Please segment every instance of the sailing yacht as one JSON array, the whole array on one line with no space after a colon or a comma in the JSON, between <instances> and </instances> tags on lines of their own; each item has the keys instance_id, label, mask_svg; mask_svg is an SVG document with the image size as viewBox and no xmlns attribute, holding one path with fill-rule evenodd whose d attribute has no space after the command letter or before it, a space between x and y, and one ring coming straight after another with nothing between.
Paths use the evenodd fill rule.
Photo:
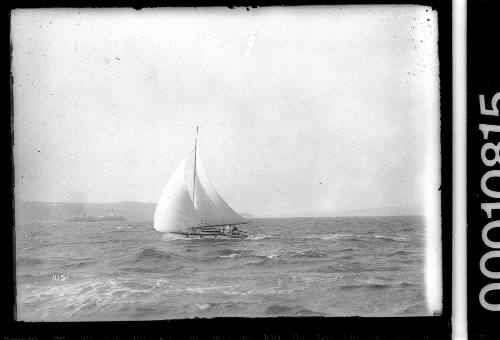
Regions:
<instances>
[{"instance_id":1,"label":"sailing yacht","mask_svg":"<svg viewBox=\"0 0 500 340\"><path fill-rule=\"evenodd\" d=\"M238 225L249 223L231 208L218 193L209 181L202 165L197 144L198 134L198 127L197 127L194 150L183 159L168 181L157 204L154 216L154 230L163 233L170 233L199 238L246 238L248 234L238 229Z\"/></svg>"}]
</instances>

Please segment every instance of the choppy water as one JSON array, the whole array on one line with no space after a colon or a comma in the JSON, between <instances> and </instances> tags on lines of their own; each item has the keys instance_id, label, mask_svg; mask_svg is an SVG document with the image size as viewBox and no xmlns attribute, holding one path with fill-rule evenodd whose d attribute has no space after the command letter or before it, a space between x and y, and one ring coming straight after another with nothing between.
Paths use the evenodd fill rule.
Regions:
<instances>
[{"instance_id":1,"label":"choppy water","mask_svg":"<svg viewBox=\"0 0 500 340\"><path fill-rule=\"evenodd\" d=\"M333 218L258 219L242 228L252 235L246 240L193 239L165 236L154 231L151 222L120 222L20 224L16 226L17 303L18 319L28 321L138 320L230 316L259 317L288 316L391 316L426 315L423 279L424 220L420 217L347 217Z\"/></svg>"}]
</instances>

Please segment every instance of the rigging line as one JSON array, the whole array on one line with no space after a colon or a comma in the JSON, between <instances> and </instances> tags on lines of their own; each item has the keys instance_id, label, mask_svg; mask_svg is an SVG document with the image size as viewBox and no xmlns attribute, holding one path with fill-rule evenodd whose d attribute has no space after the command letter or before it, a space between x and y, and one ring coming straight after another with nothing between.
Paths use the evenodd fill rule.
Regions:
<instances>
[{"instance_id":1,"label":"rigging line","mask_svg":"<svg viewBox=\"0 0 500 340\"><path fill-rule=\"evenodd\" d=\"M195 142L194 155L194 159L193 178L193 205L195 208L196 210L195 195L196 177L196 165L197 147L198 129L199 127L197 126ZM200 215L199 217L203 224L205 224L207 223Z\"/></svg>"},{"instance_id":2,"label":"rigging line","mask_svg":"<svg viewBox=\"0 0 500 340\"><path fill-rule=\"evenodd\" d=\"M195 206L195 193L196 175L196 162L197 146L198 128L198 126L197 126L195 142L194 156L194 160L193 177L193 203Z\"/></svg>"}]
</instances>

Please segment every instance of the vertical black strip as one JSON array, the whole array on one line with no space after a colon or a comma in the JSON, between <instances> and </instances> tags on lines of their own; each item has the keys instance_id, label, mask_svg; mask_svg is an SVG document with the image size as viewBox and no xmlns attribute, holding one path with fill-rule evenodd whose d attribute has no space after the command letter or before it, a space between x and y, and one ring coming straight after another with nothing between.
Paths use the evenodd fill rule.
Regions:
<instances>
[{"instance_id":1,"label":"vertical black strip","mask_svg":"<svg viewBox=\"0 0 500 340\"><path fill-rule=\"evenodd\" d=\"M499 2L484 0L467 1L467 161L467 314L469 339L500 339L500 311L489 310L492 306L485 306L485 302L500 305L500 289L492 290L481 299L480 293L485 291L494 284L500 284L500 278L493 278L480 267L481 259L495 251L500 250L485 243L482 236L483 230L489 223L500 220L500 209L492 209L490 217L480 205L500 202L500 198L495 198L480 183L494 171L500 170L500 162L488 162L498 156L494 149L500 142L500 132L490 132L485 137L480 129L480 124L500 127L500 115L484 114L485 110L493 110L500 105L492 103L493 96L500 91L500 59L497 50L500 45ZM500 179L492 177L486 181L487 189L500 193ZM487 270L500 273L500 258L493 258L486 263ZM496 228L488 233L490 241L500 241L500 230ZM481 111L480 95L484 96L484 107Z\"/></svg>"}]
</instances>

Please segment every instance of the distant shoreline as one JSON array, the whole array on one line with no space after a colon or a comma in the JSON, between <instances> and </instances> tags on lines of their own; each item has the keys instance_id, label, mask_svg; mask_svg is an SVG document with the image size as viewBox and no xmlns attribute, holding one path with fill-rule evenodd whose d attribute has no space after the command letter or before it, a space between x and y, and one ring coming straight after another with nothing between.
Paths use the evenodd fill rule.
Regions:
<instances>
[{"instance_id":1,"label":"distant shoreline","mask_svg":"<svg viewBox=\"0 0 500 340\"><path fill-rule=\"evenodd\" d=\"M156 207L156 203L147 203L135 201L125 201L101 203L61 202L27 201L18 200L14 202L15 213L16 221L65 221L71 218L83 216L83 213L96 217L103 216L108 216L112 210L116 215L125 216L128 220L143 221L152 220ZM348 217L380 217L403 216L425 216L424 209L417 207L385 207L381 208L321 212L305 212L301 214L296 213L291 216L281 215L261 215L245 212L240 215L247 219L286 218L325 218Z\"/></svg>"}]
</instances>

